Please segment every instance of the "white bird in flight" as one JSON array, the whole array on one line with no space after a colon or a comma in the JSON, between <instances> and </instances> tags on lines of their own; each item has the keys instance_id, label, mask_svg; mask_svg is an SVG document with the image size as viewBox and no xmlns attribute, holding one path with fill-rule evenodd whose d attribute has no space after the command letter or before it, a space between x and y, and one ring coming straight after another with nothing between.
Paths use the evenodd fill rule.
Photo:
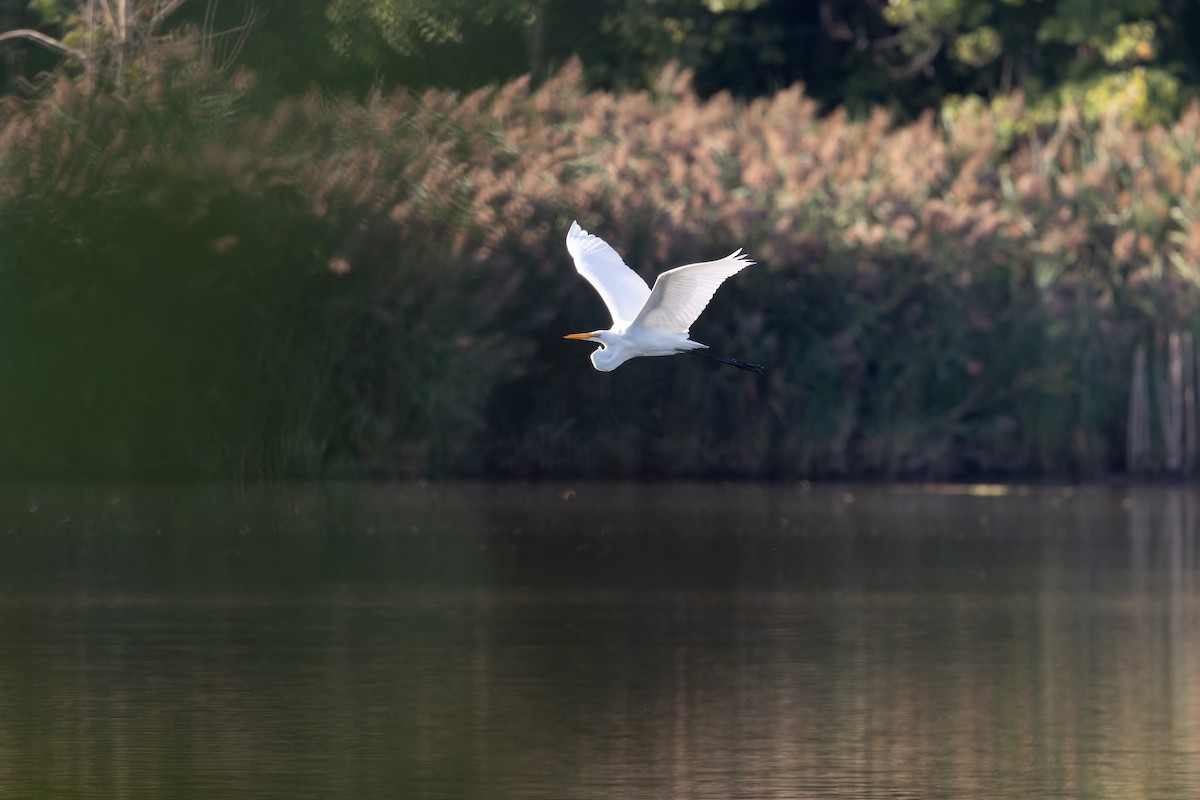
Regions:
<instances>
[{"instance_id":1,"label":"white bird in flight","mask_svg":"<svg viewBox=\"0 0 1200 800\"><path fill-rule=\"evenodd\" d=\"M689 339L689 329L708 304L718 287L727 279L755 262L739 250L719 260L684 265L661 273L652 288L627 265L613 248L600 238L582 229L577 221L572 223L565 242L579 273L595 287L612 316L613 324L610 329L568 335L563 338L598 342L600 346L590 357L595 369L606 372L614 370L629 359L644 356L665 356L690 353L761 374L766 371L762 366L703 352L707 346Z\"/></svg>"}]
</instances>

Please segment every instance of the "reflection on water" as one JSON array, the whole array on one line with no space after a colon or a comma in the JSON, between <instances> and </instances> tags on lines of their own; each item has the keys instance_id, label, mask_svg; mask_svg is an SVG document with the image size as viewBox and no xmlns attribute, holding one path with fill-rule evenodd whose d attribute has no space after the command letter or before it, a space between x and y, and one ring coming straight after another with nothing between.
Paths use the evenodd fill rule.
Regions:
<instances>
[{"instance_id":1,"label":"reflection on water","mask_svg":"<svg viewBox=\"0 0 1200 800\"><path fill-rule=\"evenodd\" d=\"M237 492L221 488L9 488L0 499L0 798L378 797L597 798L997 797L1188 798L1200 796L1200 643L1198 495L1188 489L1069 489L584 484L569 486L407 486L283 487Z\"/></svg>"}]
</instances>

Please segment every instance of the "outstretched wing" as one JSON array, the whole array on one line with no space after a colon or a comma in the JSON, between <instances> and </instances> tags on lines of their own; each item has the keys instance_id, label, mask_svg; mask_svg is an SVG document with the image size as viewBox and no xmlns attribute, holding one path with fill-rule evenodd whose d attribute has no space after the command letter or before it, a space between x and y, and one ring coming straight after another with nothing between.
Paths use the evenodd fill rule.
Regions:
<instances>
[{"instance_id":1,"label":"outstretched wing","mask_svg":"<svg viewBox=\"0 0 1200 800\"><path fill-rule=\"evenodd\" d=\"M630 328L687 334L690 327L709 303L718 287L728 278L755 263L739 249L723 259L680 266L660 274L649 297Z\"/></svg>"},{"instance_id":2,"label":"outstretched wing","mask_svg":"<svg viewBox=\"0 0 1200 800\"><path fill-rule=\"evenodd\" d=\"M615 250L600 238L582 229L576 220L572 224L566 239L567 248L573 259L579 273L595 287L612 316L614 327L624 327L631 323L642 309L650 295L650 289L646 282L627 266Z\"/></svg>"}]
</instances>

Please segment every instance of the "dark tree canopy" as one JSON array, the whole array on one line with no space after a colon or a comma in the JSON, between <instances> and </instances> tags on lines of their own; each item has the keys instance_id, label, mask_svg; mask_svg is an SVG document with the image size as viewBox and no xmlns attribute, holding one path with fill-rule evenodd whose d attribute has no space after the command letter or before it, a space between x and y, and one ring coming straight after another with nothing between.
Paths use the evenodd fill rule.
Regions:
<instances>
[{"instance_id":1,"label":"dark tree canopy","mask_svg":"<svg viewBox=\"0 0 1200 800\"><path fill-rule=\"evenodd\" d=\"M1191 95L1199 75L1196 44L1200 39L1200 5L1184 0L826 0L801 4L787 0L604 0L583 4L567 0L324 0L300 3L280 0L185 0L170 20L173 26L194 25L211 32L233 29L254 16L253 33L244 42L239 59L259 75L263 90L286 95L316 85L330 92L364 93L375 86L437 87L467 90L531 73L537 81L578 55L593 87L640 88L669 60L694 71L696 88L705 95L726 89L739 96L757 96L799 82L827 108L845 106L856 112L883 104L907 116L957 96L976 95L988 99L1020 89L1033 101L1055 106L1069 100L1104 111L1115 104L1145 122L1174 114ZM69 42L81 38L83 0L0 0L0 30L31 26ZM26 77L55 66L56 56L28 42L0 42L0 64L11 90L16 74ZM139 8L158 8L164 0L121 0Z\"/></svg>"}]
</instances>

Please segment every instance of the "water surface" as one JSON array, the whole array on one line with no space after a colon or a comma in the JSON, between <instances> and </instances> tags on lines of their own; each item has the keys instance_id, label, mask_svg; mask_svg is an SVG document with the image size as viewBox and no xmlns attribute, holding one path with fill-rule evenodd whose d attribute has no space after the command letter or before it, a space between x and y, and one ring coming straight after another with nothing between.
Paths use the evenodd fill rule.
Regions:
<instances>
[{"instance_id":1,"label":"water surface","mask_svg":"<svg viewBox=\"0 0 1200 800\"><path fill-rule=\"evenodd\" d=\"M228 487L11 487L0 493L0 798L897 798L1193 798L1200 795L1200 499L1187 489L580 484L543 485L383 485Z\"/></svg>"}]
</instances>

